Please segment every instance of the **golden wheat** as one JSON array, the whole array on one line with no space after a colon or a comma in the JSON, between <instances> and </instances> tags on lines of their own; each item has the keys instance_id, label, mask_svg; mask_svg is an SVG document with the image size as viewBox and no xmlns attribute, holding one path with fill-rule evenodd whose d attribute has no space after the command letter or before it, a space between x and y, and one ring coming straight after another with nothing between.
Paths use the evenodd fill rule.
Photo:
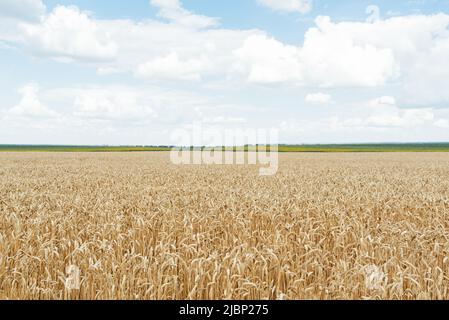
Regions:
<instances>
[{"instance_id":1,"label":"golden wheat","mask_svg":"<svg viewBox=\"0 0 449 320\"><path fill-rule=\"evenodd\" d=\"M257 166L175 166L170 163L168 153L91 154L1 153L0 158L0 299L449 299L449 154L284 154L280 156L280 167L277 176L259 178ZM79 268L79 289L67 286L68 266Z\"/></svg>"}]
</instances>

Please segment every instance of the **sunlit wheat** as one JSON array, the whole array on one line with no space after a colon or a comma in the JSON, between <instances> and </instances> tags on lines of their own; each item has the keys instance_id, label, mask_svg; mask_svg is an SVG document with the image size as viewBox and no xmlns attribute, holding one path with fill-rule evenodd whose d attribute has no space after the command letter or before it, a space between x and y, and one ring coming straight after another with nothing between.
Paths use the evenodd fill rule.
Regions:
<instances>
[{"instance_id":1,"label":"sunlit wheat","mask_svg":"<svg viewBox=\"0 0 449 320\"><path fill-rule=\"evenodd\" d=\"M449 154L281 154L278 174L271 177L260 177L256 166L175 166L170 163L168 153L137 153L119 154L85 153L2 153L0 157L0 299L387 299L449 299ZM69 278L77 267L79 271L79 286Z\"/></svg>"}]
</instances>

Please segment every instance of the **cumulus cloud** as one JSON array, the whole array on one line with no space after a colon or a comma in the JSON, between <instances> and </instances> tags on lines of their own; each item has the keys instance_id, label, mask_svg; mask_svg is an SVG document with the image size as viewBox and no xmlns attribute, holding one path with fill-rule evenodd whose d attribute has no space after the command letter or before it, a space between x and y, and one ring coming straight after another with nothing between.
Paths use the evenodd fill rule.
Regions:
<instances>
[{"instance_id":1,"label":"cumulus cloud","mask_svg":"<svg viewBox=\"0 0 449 320\"><path fill-rule=\"evenodd\" d=\"M247 76L248 81L254 83L270 83L295 82L304 83L304 65L301 61L300 56L300 50L294 46L284 44L264 34L258 35L250 35L245 41L242 47L234 51L234 56L240 64L241 69Z\"/></svg>"},{"instance_id":2,"label":"cumulus cloud","mask_svg":"<svg viewBox=\"0 0 449 320\"><path fill-rule=\"evenodd\" d=\"M449 128L449 120L445 119L440 119L436 121L435 120L434 124L436 127L445 129Z\"/></svg>"},{"instance_id":3,"label":"cumulus cloud","mask_svg":"<svg viewBox=\"0 0 449 320\"><path fill-rule=\"evenodd\" d=\"M201 73L207 68L207 62L200 59L194 59L183 61L180 60L177 53L172 53L164 57L156 58L137 67L136 74L142 77L153 77L159 79L189 80L201 80Z\"/></svg>"},{"instance_id":4,"label":"cumulus cloud","mask_svg":"<svg viewBox=\"0 0 449 320\"><path fill-rule=\"evenodd\" d=\"M371 114L365 119L350 119L349 123L366 126L376 126L411 127L421 125L427 123L431 123L435 117L432 108L423 108L415 109L411 108L407 109L401 109L396 104L396 98L388 96L382 96L384 97L376 98L368 103L368 107Z\"/></svg>"},{"instance_id":5,"label":"cumulus cloud","mask_svg":"<svg viewBox=\"0 0 449 320\"><path fill-rule=\"evenodd\" d=\"M388 140L392 140L391 134L400 132L407 136L407 132L414 130L419 130L428 131L435 127L444 128L448 121L444 119L437 119L434 108L402 108L398 106L395 98L390 96L382 96L363 103L358 103L361 107L354 107L351 114L341 115L330 115L321 119L307 120L292 119L281 122L279 127L286 136L296 137L296 144L303 137L313 138L313 134L321 136L328 134L329 139L332 139L332 134L337 133L341 133L350 134L351 142L361 141L359 133L366 133L374 141L379 142L372 133L386 133L385 138L390 134ZM355 132L358 136L352 136ZM394 139L398 138L394 135Z\"/></svg>"},{"instance_id":6,"label":"cumulus cloud","mask_svg":"<svg viewBox=\"0 0 449 320\"><path fill-rule=\"evenodd\" d=\"M0 0L0 17L12 18L27 21L36 22L45 14L46 8L42 1L43 0Z\"/></svg>"},{"instance_id":7,"label":"cumulus cloud","mask_svg":"<svg viewBox=\"0 0 449 320\"><path fill-rule=\"evenodd\" d=\"M123 121L132 120L147 120L155 117L156 115L153 109L149 105L143 104L139 101L139 96L135 91L123 89L118 91L98 88L98 89L83 90L76 95L74 102L74 115L78 117L84 118L108 120L119 120Z\"/></svg>"},{"instance_id":8,"label":"cumulus cloud","mask_svg":"<svg viewBox=\"0 0 449 320\"><path fill-rule=\"evenodd\" d=\"M64 117L78 123L95 123L99 121L111 123L121 127L136 125L147 125L176 123L184 120L188 122L199 119L203 116L216 116L208 113L199 116L193 111L194 109L208 106L212 109L217 103L189 91L170 89L164 89L158 86L122 85L88 85L73 87L66 87L47 89L42 94L49 106L58 105Z\"/></svg>"},{"instance_id":9,"label":"cumulus cloud","mask_svg":"<svg viewBox=\"0 0 449 320\"><path fill-rule=\"evenodd\" d=\"M319 92L324 88L369 87L381 89L385 86L395 83L399 103L414 108L430 106L445 107L449 101L449 92L445 87L449 73L449 68L446 62L449 51L449 14L403 16L365 22L334 22L328 17L320 16L315 19L315 25L308 29L302 44L286 44L260 30L231 30L219 27L216 19L195 14L185 9L178 0L152 0L151 4L159 8L159 15L165 22L158 20L133 21L129 19L117 20L99 19L75 7L58 6L48 13L41 11L39 20L15 21L15 28L6 29L0 24L0 39L8 39L8 45L25 48L35 56L57 59L62 61L87 63L96 68L99 75L107 76L118 73L127 73L156 82L161 80L205 82L210 87L214 86L208 80L213 79L239 86L246 82L251 84L282 85L288 88L303 86ZM308 100L317 99L311 95Z\"/></svg>"},{"instance_id":10,"label":"cumulus cloud","mask_svg":"<svg viewBox=\"0 0 449 320\"><path fill-rule=\"evenodd\" d=\"M403 83L405 94L404 102L418 106L427 105L435 105L441 107L447 107L449 104L449 90L447 90L447 82L449 78L449 68L447 62L447 57L449 57L449 33L446 29L445 36L436 36L429 48L423 50L422 54L418 55L414 63L409 65L406 76Z\"/></svg>"},{"instance_id":11,"label":"cumulus cloud","mask_svg":"<svg viewBox=\"0 0 449 320\"><path fill-rule=\"evenodd\" d=\"M245 63L248 76L248 81L258 83L265 83L288 82L300 85L312 85L320 87L341 87L345 86L364 87L370 87L383 85L389 80L393 79L397 76L398 68L392 49L386 48L380 48L368 43L364 44L355 42L347 32L339 29L339 25L332 23L328 17L320 17L316 19L317 27L309 30L306 34L303 46L286 45L279 41L264 35L249 37L243 46L235 52L236 56Z\"/></svg>"},{"instance_id":12,"label":"cumulus cloud","mask_svg":"<svg viewBox=\"0 0 449 320\"><path fill-rule=\"evenodd\" d=\"M216 24L202 22L181 7L179 1L170 1L154 0L153 4L159 6L161 10L178 11L183 15L168 23L152 20L138 22L131 20L100 20L74 6L58 6L51 12L43 16L41 21L34 23L17 23L7 31L0 30L0 39L7 40L38 57L49 57L59 61L85 63L96 67L99 75L108 75L114 73L131 72L140 77L147 77L155 80L166 79L198 81L208 75L213 75L225 77L233 73L234 58L232 52L241 46L249 35L261 32L256 30L232 30L220 28L208 28Z\"/></svg>"},{"instance_id":13,"label":"cumulus cloud","mask_svg":"<svg viewBox=\"0 0 449 320\"><path fill-rule=\"evenodd\" d=\"M154 86L141 86L109 85L99 86L91 85L40 89L36 84L29 84L19 90L22 96L18 104L14 107L3 112L0 108L0 117L5 124L0 130L4 140L8 131L19 133L26 132L34 132L26 139L18 140L18 136L8 138L6 142L19 141L23 143L75 143L106 143L117 144L138 143L147 144L170 143L168 139L170 131L180 126L188 125L198 120L208 126L220 126L229 127L246 123L246 119L237 113L243 109L239 106L221 105L217 100L204 97L189 91L169 90ZM49 140L43 140L45 135L52 132L56 135ZM58 113L51 109L58 106ZM55 132L63 133L59 137ZM83 140L77 140L80 136Z\"/></svg>"},{"instance_id":14,"label":"cumulus cloud","mask_svg":"<svg viewBox=\"0 0 449 320\"><path fill-rule=\"evenodd\" d=\"M150 0L151 4L159 9L158 16L162 18L166 19L176 24L192 28L205 28L214 26L218 25L218 19L216 18L204 16L195 14L183 8L179 0Z\"/></svg>"},{"instance_id":15,"label":"cumulus cloud","mask_svg":"<svg viewBox=\"0 0 449 320\"><path fill-rule=\"evenodd\" d=\"M206 124L243 124L248 123L246 119L242 117L236 117L220 116L216 116L214 117L205 117L201 119L201 123Z\"/></svg>"},{"instance_id":16,"label":"cumulus cloud","mask_svg":"<svg viewBox=\"0 0 449 320\"><path fill-rule=\"evenodd\" d=\"M410 96L407 104L435 104L439 101L449 101L449 91L442 89L449 74L449 66L444 62L449 53L449 15L438 14L396 17L370 22L345 22L333 23L329 17L319 16L315 21L315 27L309 29L305 34L305 39L302 45L287 45L265 34L248 37L243 46L235 52L248 81L255 83L285 83L321 87L381 87L393 82L403 84L402 95Z\"/></svg>"},{"instance_id":17,"label":"cumulus cloud","mask_svg":"<svg viewBox=\"0 0 449 320\"><path fill-rule=\"evenodd\" d=\"M25 46L29 49L39 54L61 59L76 60L92 60L97 61L113 59L117 52L117 46L111 38L107 30L103 28L93 19L86 13L81 11L76 7L70 7L58 6L38 24L24 24L21 26L25 37Z\"/></svg>"},{"instance_id":18,"label":"cumulus cloud","mask_svg":"<svg viewBox=\"0 0 449 320\"><path fill-rule=\"evenodd\" d=\"M310 12L312 8L312 0L256 0L261 5L267 7L275 11L284 12L297 12L303 14Z\"/></svg>"},{"instance_id":19,"label":"cumulus cloud","mask_svg":"<svg viewBox=\"0 0 449 320\"><path fill-rule=\"evenodd\" d=\"M137 22L130 20L99 20L75 7L57 7L38 22L20 23L18 45L22 45L36 55L47 56L65 61L75 61L88 62L96 66L100 75L123 72L131 72L140 77L146 77L154 80L163 79L190 81L206 80L209 75L224 79L232 79L233 84L242 79L250 83L269 84L281 84L322 88L339 87L381 87L393 82L402 84L403 95L410 95L412 100L434 105L449 101L449 92L442 88L449 74L445 61L449 53L449 15L444 14L397 17L369 22L333 22L329 17L319 16L315 21L315 26L306 31L303 44L298 45L286 44L259 30L232 30L209 27L216 26L216 19L197 15L183 8L179 0L151 0L152 4L160 9L159 16L171 22L167 23L151 20ZM437 61L430 66L427 61ZM406 101L411 106L413 101Z\"/></svg>"},{"instance_id":20,"label":"cumulus cloud","mask_svg":"<svg viewBox=\"0 0 449 320\"><path fill-rule=\"evenodd\" d=\"M249 35L260 33L260 31L254 30L205 29L199 30L153 21L138 23L131 21L122 21L120 22L110 22L108 30L112 34L115 41L120 44L117 60L112 66L124 72L132 71L136 76L149 78L154 81L167 79L184 81L189 80L195 81L206 80L208 76L215 76L223 79L229 77L237 77L238 73L234 70L236 65L232 52L241 46Z\"/></svg>"},{"instance_id":21,"label":"cumulus cloud","mask_svg":"<svg viewBox=\"0 0 449 320\"><path fill-rule=\"evenodd\" d=\"M316 125L330 128L331 129L356 129L360 130L390 128L397 128L408 129L423 126L434 126L435 113L433 108L402 108L398 106L394 97L388 96L383 96L371 100L363 104L361 108L354 108L353 114L347 117L337 116L332 117L318 121Z\"/></svg>"},{"instance_id":22,"label":"cumulus cloud","mask_svg":"<svg viewBox=\"0 0 449 320\"><path fill-rule=\"evenodd\" d=\"M58 113L50 109L41 103L39 99L39 87L34 84L28 84L17 91L22 95L20 102L15 106L9 110L7 114L11 116L30 118L53 118L58 117Z\"/></svg>"},{"instance_id":23,"label":"cumulus cloud","mask_svg":"<svg viewBox=\"0 0 449 320\"><path fill-rule=\"evenodd\" d=\"M322 104L328 104L332 103L332 97L331 95L320 92L316 92L318 93L310 93L306 95L305 100L305 101L309 103Z\"/></svg>"}]
</instances>

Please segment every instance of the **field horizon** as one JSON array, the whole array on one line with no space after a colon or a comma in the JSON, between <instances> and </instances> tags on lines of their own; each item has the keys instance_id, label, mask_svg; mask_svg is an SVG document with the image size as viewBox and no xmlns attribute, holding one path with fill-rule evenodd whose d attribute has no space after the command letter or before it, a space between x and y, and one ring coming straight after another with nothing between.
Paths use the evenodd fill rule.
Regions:
<instances>
[{"instance_id":1,"label":"field horizon","mask_svg":"<svg viewBox=\"0 0 449 320\"><path fill-rule=\"evenodd\" d=\"M295 152L302 153L313 152L326 153L335 152L339 153L358 152L449 152L449 142L400 143L396 143L362 143L340 144L279 144L277 151L283 153ZM186 146L182 147L178 146L162 145L72 145L42 144L0 144L0 152L165 152L170 151L174 148L180 148L194 150L209 150L216 147L192 146ZM257 145L246 145L234 147L223 146L217 148L223 148L223 151L257 151ZM270 150L270 146L267 146L267 150Z\"/></svg>"}]
</instances>

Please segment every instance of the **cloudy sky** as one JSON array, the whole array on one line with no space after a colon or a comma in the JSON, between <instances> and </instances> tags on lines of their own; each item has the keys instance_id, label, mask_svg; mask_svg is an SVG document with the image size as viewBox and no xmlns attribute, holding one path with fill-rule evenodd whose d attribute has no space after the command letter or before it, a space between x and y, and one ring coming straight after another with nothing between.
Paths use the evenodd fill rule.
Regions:
<instances>
[{"instance_id":1,"label":"cloudy sky","mask_svg":"<svg viewBox=\"0 0 449 320\"><path fill-rule=\"evenodd\" d=\"M402 142L449 141L449 0L384 0L380 1L350 0L132 0L0 0L0 144L172 144L170 133L195 122L214 128L279 128L281 143Z\"/></svg>"}]
</instances>

